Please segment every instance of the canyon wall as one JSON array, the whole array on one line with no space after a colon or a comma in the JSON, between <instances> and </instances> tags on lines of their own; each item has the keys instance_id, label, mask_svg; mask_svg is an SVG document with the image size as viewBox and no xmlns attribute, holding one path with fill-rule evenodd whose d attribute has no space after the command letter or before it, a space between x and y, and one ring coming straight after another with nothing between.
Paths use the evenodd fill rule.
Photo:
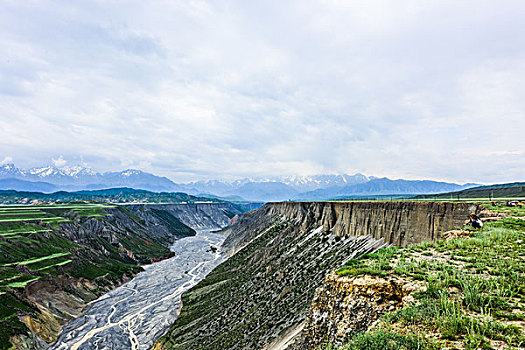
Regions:
<instances>
[{"instance_id":1,"label":"canyon wall","mask_svg":"<svg viewBox=\"0 0 525 350\"><path fill-rule=\"evenodd\" d=\"M159 204L137 205L128 205L125 207L134 211L138 216L148 220L152 220L156 212L162 211L177 218L184 224L194 229L207 229L214 228L219 229L228 225L230 221L234 216L242 213L239 206L229 203L189 203L187 204Z\"/></svg>"},{"instance_id":2,"label":"canyon wall","mask_svg":"<svg viewBox=\"0 0 525 350\"><path fill-rule=\"evenodd\" d=\"M183 307L179 317L168 333L156 343L154 349L284 349L288 340L300 332L316 289L321 285L326 275L349 259L358 257L389 245L406 245L439 238L442 233L453 228L462 226L471 212L479 212L484 208L472 204L404 202L288 202L284 203L270 203L258 210L240 216L224 232L228 235L222 249L232 256L227 261L220 265L202 281L183 296Z\"/></svg>"}]
</instances>

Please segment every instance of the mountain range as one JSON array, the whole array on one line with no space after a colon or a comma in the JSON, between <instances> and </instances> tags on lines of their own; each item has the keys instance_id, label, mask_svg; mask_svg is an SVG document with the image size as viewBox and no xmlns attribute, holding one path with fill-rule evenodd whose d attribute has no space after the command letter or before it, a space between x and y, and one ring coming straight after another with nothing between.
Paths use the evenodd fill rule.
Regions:
<instances>
[{"instance_id":1,"label":"mountain range","mask_svg":"<svg viewBox=\"0 0 525 350\"><path fill-rule=\"evenodd\" d=\"M159 192L175 192L183 190L177 184L165 177L161 177L135 169L129 169L118 172L111 172L99 173L90 168L78 166L70 167L57 167L51 166L26 169L17 168L13 163L0 166L0 189L29 190L45 192L49 192L61 190L73 191L80 190L89 190L102 189L116 187L128 187ZM17 188L12 187L8 189L7 185L14 186L21 186ZM12 181L14 179L19 180L16 184Z\"/></svg>"},{"instance_id":2,"label":"mountain range","mask_svg":"<svg viewBox=\"0 0 525 350\"><path fill-rule=\"evenodd\" d=\"M0 190L36 191L47 193L63 190L68 191L91 190L124 187L159 192L183 192L193 195L205 196L231 200L271 201L294 200L322 200L342 198L353 196L382 195L405 195L448 192L461 190L476 186L478 184L468 184L462 185L426 180L393 180L386 178L369 177L362 174L346 175L285 176L262 178L246 178L233 181L206 180L187 183L176 183L169 179L138 170L130 169L117 172L99 173L90 168L80 166L68 167L57 167L51 166L27 169L21 169L12 164L0 165Z\"/></svg>"}]
</instances>

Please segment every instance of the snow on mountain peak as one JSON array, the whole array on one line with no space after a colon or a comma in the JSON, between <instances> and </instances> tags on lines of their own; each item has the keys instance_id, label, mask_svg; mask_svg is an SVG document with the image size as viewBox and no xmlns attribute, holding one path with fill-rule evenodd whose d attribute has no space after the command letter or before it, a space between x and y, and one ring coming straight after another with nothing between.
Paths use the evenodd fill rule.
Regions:
<instances>
[{"instance_id":1,"label":"snow on mountain peak","mask_svg":"<svg viewBox=\"0 0 525 350\"><path fill-rule=\"evenodd\" d=\"M58 172L58 169L54 168L55 167L47 166L49 167L33 168L29 169L29 174L34 175L36 175L40 177L46 177L54 173Z\"/></svg>"},{"instance_id":2,"label":"snow on mountain peak","mask_svg":"<svg viewBox=\"0 0 525 350\"><path fill-rule=\"evenodd\" d=\"M134 175L138 175L143 173L142 171L134 169L128 169L121 172L120 171L120 175L127 177Z\"/></svg>"}]
</instances>

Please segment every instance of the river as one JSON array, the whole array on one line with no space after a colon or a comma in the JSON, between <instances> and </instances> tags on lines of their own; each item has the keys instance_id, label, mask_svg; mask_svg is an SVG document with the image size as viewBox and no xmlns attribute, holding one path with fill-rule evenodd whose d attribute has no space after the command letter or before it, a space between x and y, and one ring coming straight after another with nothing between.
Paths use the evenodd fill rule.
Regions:
<instances>
[{"instance_id":1,"label":"river","mask_svg":"<svg viewBox=\"0 0 525 350\"><path fill-rule=\"evenodd\" d=\"M181 294L203 279L214 267L224 260L223 255L210 247L220 247L225 237L207 230L198 230L196 236L184 238L176 241L170 248L176 255L172 258L143 267L145 271L141 272L128 282L90 303L83 317L72 320L64 326L57 341L50 349L59 350L96 349L100 350L119 349L130 349L135 350L150 349L154 342L167 331L176 318L180 303Z\"/></svg>"}]
</instances>

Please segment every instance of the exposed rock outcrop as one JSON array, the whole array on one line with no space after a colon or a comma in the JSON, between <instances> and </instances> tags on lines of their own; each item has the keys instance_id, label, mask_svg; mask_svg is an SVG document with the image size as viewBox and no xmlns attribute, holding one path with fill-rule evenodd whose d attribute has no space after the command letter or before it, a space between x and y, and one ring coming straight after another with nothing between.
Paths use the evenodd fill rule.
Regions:
<instances>
[{"instance_id":1,"label":"exposed rock outcrop","mask_svg":"<svg viewBox=\"0 0 525 350\"><path fill-rule=\"evenodd\" d=\"M442 233L456 227L462 227L471 212L479 213L485 209L481 206L468 203L426 202L399 202L294 202L272 203L265 205L261 209L240 217L227 231L228 236L224 244L224 249L234 252L238 250L245 244L254 238L261 226L267 224L268 218L275 217L289 218L300 224L300 229L305 230L315 225L322 225L324 231L328 231L337 236L360 236L369 235L376 239L382 239L388 244L400 246L405 246L423 241L429 241L437 239Z\"/></svg>"},{"instance_id":2,"label":"exposed rock outcrop","mask_svg":"<svg viewBox=\"0 0 525 350\"><path fill-rule=\"evenodd\" d=\"M156 210L160 210L174 216L184 224L194 229L207 228L221 228L229 224L231 217L242 213L239 207L230 203L190 203L186 204L131 205L125 206L137 213L137 215L147 220L152 220L152 213Z\"/></svg>"},{"instance_id":3,"label":"exposed rock outcrop","mask_svg":"<svg viewBox=\"0 0 525 350\"><path fill-rule=\"evenodd\" d=\"M356 334L368 330L373 323L383 314L407 305L407 301L412 300L411 293L424 288L422 283L408 281L397 276L381 277L364 275L355 277L342 277L332 273L326 276L323 286L317 289L303 331L294 344L287 349L293 350L315 350L326 343L333 345L340 346Z\"/></svg>"}]
</instances>

